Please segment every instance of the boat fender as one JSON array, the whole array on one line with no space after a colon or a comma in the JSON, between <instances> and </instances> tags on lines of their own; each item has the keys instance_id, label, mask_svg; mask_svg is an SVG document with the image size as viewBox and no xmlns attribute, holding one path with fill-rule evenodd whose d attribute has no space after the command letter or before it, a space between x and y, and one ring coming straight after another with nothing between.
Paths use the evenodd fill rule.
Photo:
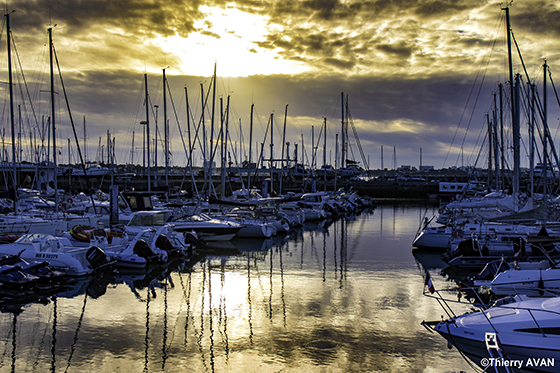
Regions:
<instances>
[{"instance_id":1,"label":"boat fender","mask_svg":"<svg viewBox=\"0 0 560 373\"><path fill-rule=\"evenodd\" d=\"M72 228L71 228L69 232L72 237L81 242L89 242L91 238L91 231L93 228L89 226L85 225L77 225Z\"/></svg>"},{"instance_id":2,"label":"boat fender","mask_svg":"<svg viewBox=\"0 0 560 373\"><path fill-rule=\"evenodd\" d=\"M517 237L516 239L515 237L513 244L514 252L519 256L525 256L526 249L525 245L525 241L521 237Z\"/></svg>"},{"instance_id":3,"label":"boat fender","mask_svg":"<svg viewBox=\"0 0 560 373\"><path fill-rule=\"evenodd\" d=\"M86 253L86 258L90 264L91 268L98 268L108 263L108 259L104 251L100 248L96 246L91 246Z\"/></svg>"},{"instance_id":4,"label":"boat fender","mask_svg":"<svg viewBox=\"0 0 560 373\"><path fill-rule=\"evenodd\" d=\"M462 239L464 235L464 231L460 229L455 229L457 230L453 230L452 236L454 237L452 238L460 238Z\"/></svg>"}]
</instances>

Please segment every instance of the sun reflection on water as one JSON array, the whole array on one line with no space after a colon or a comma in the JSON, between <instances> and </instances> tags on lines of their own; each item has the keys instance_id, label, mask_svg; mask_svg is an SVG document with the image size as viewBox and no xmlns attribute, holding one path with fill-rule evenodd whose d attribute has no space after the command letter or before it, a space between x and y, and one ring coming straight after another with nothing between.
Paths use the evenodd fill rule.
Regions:
<instances>
[{"instance_id":1,"label":"sun reflection on water","mask_svg":"<svg viewBox=\"0 0 560 373\"><path fill-rule=\"evenodd\" d=\"M401 235L396 227L408 227L418 224L418 208L396 208L381 206L373 213L338 221L329 226L309 226L290 237L278 237L261 245L245 245L234 242L240 253L236 256L215 254L189 268L180 268L176 271L136 275L118 275L104 283L100 279L95 285L85 280L55 298L24 306L16 315L6 311L0 315L0 370L80 371L96 368L100 371L179 371L216 372L337 371L440 372L449 369L466 369L466 364L455 351L447 351L443 340L426 332L419 324L423 319L438 318L441 312L431 300L423 297L421 272L412 256L410 243L415 230Z\"/></svg>"}]
</instances>

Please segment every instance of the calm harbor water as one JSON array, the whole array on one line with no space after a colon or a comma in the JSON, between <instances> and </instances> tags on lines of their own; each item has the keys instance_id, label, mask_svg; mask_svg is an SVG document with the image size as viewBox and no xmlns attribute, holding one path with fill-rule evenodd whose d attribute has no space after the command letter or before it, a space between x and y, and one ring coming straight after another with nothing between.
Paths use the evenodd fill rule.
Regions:
<instances>
[{"instance_id":1,"label":"calm harbor water","mask_svg":"<svg viewBox=\"0 0 560 373\"><path fill-rule=\"evenodd\" d=\"M473 371L456 350L448 350L444 339L420 326L421 320L438 320L443 313L436 300L423 296L423 268L412 254L411 242L423 216L435 213L437 206L405 205L382 205L370 213L339 220L327 227L309 225L296 234L267 241L235 241L190 268L178 268L170 273L153 272L147 275L121 275L80 282L66 292L38 303L5 306L0 316L0 371L29 372L279 372L440 372ZM421 258L435 278L439 265L436 256ZM435 279L436 286L446 286L442 277Z\"/></svg>"}]
</instances>

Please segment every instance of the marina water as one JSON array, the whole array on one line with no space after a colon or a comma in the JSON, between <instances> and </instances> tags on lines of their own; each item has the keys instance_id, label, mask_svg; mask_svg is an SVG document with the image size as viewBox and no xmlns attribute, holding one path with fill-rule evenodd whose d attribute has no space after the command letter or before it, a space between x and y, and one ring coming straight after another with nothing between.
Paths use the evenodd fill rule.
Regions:
<instances>
[{"instance_id":1,"label":"marina water","mask_svg":"<svg viewBox=\"0 0 560 373\"><path fill-rule=\"evenodd\" d=\"M416 258L412 253L411 242L423 217L437 213L437 206L405 204L385 204L372 211L338 220L328 226L314 224L290 235L267 240L235 240L219 248L191 267L180 267L143 274L121 274L79 281L68 291L24 305L4 305L0 317L0 371L5 372L247 372L450 372L474 371L455 349L449 350L444 339L420 326L421 320L439 320L443 312L436 300L423 296L423 267L429 267L437 286L450 286L437 274L443 265L435 253Z\"/></svg>"}]
</instances>

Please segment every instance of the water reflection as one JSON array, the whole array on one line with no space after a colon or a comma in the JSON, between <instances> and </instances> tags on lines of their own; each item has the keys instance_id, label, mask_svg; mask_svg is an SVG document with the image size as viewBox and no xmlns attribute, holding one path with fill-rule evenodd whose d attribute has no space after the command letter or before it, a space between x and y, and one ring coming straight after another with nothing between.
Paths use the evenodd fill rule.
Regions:
<instances>
[{"instance_id":1,"label":"water reflection","mask_svg":"<svg viewBox=\"0 0 560 373\"><path fill-rule=\"evenodd\" d=\"M448 351L443 340L426 332L419 322L442 313L434 303L422 297L422 277L410 245L424 207L387 205L369 213L338 220L330 224L308 224L290 235L264 240L235 240L216 248L208 248L205 258L191 266L161 267L142 274L122 273L77 282L64 291L35 303L18 305L19 313L5 308L0 316L0 334L10 337L1 340L0 370L25 371L76 371L80 370L166 372L191 371L208 372L343 371L436 372L467 369L467 365L455 351Z\"/></svg>"}]
</instances>

